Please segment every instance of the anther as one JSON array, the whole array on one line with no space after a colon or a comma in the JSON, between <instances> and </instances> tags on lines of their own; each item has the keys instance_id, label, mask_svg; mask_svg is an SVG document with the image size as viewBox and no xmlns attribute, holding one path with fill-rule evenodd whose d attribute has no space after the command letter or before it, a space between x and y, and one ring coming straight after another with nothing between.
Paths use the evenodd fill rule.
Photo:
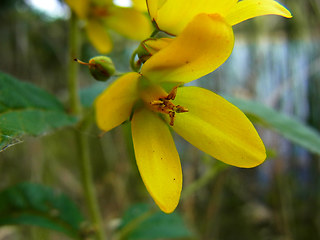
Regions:
<instances>
[{"instance_id":1,"label":"anther","mask_svg":"<svg viewBox=\"0 0 320 240\"><path fill-rule=\"evenodd\" d=\"M171 111L169 114L170 119L170 123L169 123L172 127L174 124L175 112Z\"/></svg>"},{"instance_id":2,"label":"anther","mask_svg":"<svg viewBox=\"0 0 320 240\"><path fill-rule=\"evenodd\" d=\"M176 96L178 86L175 86L170 92L166 98L168 100L174 100Z\"/></svg>"},{"instance_id":3,"label":"anther","mask_svg":"<svg viewBox=\"0 0 320 240\"><path fill-rule=\"evenodd\" d=\"M178 86L177 86L173 88L167 96L163 97L159 97L159 99L158 100L154 100L151 102L150 103L151 105L157 107L152 109L155 109L153 110L164 114L168 114L170 118L170 123L168 123L172 126L174 125L175 115L177 113L181 113L188 112L188 109L182 106L178 105L177 106L173 104L170 100L174 100L176 96Z\"/></svg>"}]
</instances>

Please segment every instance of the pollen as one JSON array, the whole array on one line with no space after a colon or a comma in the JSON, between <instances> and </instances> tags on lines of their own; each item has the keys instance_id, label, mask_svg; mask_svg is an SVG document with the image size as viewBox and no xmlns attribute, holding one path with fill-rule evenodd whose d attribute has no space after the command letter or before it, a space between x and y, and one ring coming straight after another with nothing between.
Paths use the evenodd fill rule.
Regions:
<instances>
[{"instance_id":1,"label":"pollen","mask_svg":"<svg viewBox=\"0 0 320 240\"><path fill-rule=\"evenodd\" d=\"M174 100L176 96L178 86L177 86L173 88L168 95L164 97L160 97L160 98L151 102L150 103L155 111L165 114L168 114L170 118L170 123L168 123L172 126L174 125L175 115L177 113L181 113L188 112L188 109L182 106L178 105L174 105L171 101L172 100Z\"/></svg>"}]
</instances>

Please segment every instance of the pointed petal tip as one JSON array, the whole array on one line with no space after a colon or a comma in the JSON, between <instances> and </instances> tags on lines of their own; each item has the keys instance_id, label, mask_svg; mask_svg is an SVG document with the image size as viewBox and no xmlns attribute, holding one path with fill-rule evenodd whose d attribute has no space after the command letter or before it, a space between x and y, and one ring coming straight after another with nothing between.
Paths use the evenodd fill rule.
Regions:
<instances>
[{"instance_id":1,"label":"pointed petal tip","mask_svg":"<svg viewBox=\"0 0 320 240\"><path fill-rule=\"evenodd\" d=\"M286 11L283 16L284 17L288 18L292 18L293 17L290 11L286 9Z\"/></svg>"},{"instance_id":2,"label":"pointed petal tip","mask_svg":"<svg viewBox=\"0 0 320 240\"><path fill-rule=\"evenodd\" d=\"M181 187L179 193L172 194L171 197L169 197L163 198L163 195L161 193L160 195L148 187L146 186L148 190L154 201L160 209L163 212L167 214L171 214L177 207L179 203L181 192ZM165 193L164 195L166 195Z\"/></svg>"},{"instance_id":3,"label":"pointed petal tip","mask_svg":"<svg viewBox=\"0 0 320 240\"><path fill-rule=\"evenodd\" d=\"M264 151L262 149L261 152L260 151L259 156L256 157L255 161L245 162L239 162L239 164L234 164L234 166L242 168L252 168L256 167L260 165L265 161L267 156L266 157L266 152L263 144L262 141L261 141Z\"/></svg>"},{"instance_id":4,"label":"pointed petal tip","mask_svg":"<svg viewBox=\"0 0 320 240\"><path fill-rule=\"evenodd\" d=\"M180 200L181 190L181 188L179 192L179 193L174 194L173 193L172 198L162 199L157 197L150 193L152 192L148 190L157 206L159 207L161 211L167 214L169 214L173 213L175 209L176 209L178 205Z\"/></svg>"},{"instance_id":5,"label":"pointed petal tip","mask_svg":"<svg viewBox=\"0 0 320 240\"><path fill-rule=\"evenodd\" d=\"M226 17L227 21L230 25L235 25L246 20L260 16L269 15L276 15L281 16L286 18L290 18L293 16L292 15L288 9L284 6L278 2L273 0L242 0L244 1L239 1L235 6L235 7L230 10L225 17Z\"/></svg>"},{"instance_id":6,"label":"pointed petal tip","mask_svg":"<svg viewBox=\"0 0 320 240\"><path fill-rule=\"evenodd\" d=\"M163 205L156 202L156 203L162 212L165 212L163 213L169 214L173 213L176 208L178 203L173 205L168 205L170 204L166 205Z\"/></svg>"},{"instance_id":7,"label":"pointed petal tip","mask_svg":"<svg viewBox=\"0 0 320 240\"><path fill-rule=\"evenodd\" d=\"M278 15L286 18L291 18L293 17L290 11L285 6L278 3L277 7L279 8L279 12L277 14L275 11L274 15Z\"/></svg>"}]
</instances>

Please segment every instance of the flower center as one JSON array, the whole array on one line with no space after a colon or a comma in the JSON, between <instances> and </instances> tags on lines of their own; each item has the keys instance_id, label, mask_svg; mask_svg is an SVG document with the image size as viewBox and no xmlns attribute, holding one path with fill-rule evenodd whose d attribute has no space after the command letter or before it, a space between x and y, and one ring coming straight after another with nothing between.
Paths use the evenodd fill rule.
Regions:
<instances>
[{"instance_id":1,"label":"flower center","mask_svg":"<svg viewBox=\"0 0 320 240\"><path fill-rule=\"evenodd\" d=\"M174 105L171 101L172 100L174 100L176 96L178 86L175 86L166 97L159 97L159 99L151 101L150 103L152 107L153 110L161 113L168 114L170 118L170 125L173 126L174 124L175 114L178 113L188 112L188 109L182 106L178 105Z\"/></svg>"}]
</instances>

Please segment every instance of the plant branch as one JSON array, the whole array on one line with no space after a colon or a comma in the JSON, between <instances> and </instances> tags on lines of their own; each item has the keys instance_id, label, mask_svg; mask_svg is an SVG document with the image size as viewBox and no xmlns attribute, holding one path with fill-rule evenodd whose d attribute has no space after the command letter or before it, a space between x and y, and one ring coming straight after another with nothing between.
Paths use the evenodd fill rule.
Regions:
<instances>
[{"instance_id":1,"label":"plant branch","mask_svg":"<svg viewBox=\"0 0 320 240\"><path fill-rule=\"evenodd\" d=\"M75 135L79 157L79 167L81 174L82 189L85 196L87 206L92 224L93 224L97 240L105 240L106 238L102 223L102 219L99 207L95 190L90 159L90 151L87 136L83 133L89 130L90 122L83 115L79 96L78 81L78 65L73 59L78 57L79 53L79 38L78 19L73 11L70 20L70 36L69 69L68 81L69 101L69 105L71 113L81 118L82 120L75 130Z\"/></svg>"},{"instance_id":2,"label":"plant branch","mask_svg":"<svg viewBox=\"0 0 320 240\"><path fill-rule=\"evenodd\" d=\"M80 101L78 93L78 73L79 65L74 63L74 58L78 57L79 53L79 40L78 21L77 17L74 12L72 12L70 20L69 39L69 46L68 75L68 83L69 101L69 105L71 113L71 114L78 115L81 113L81 108Z\"/></svg>"}]
</instances>

